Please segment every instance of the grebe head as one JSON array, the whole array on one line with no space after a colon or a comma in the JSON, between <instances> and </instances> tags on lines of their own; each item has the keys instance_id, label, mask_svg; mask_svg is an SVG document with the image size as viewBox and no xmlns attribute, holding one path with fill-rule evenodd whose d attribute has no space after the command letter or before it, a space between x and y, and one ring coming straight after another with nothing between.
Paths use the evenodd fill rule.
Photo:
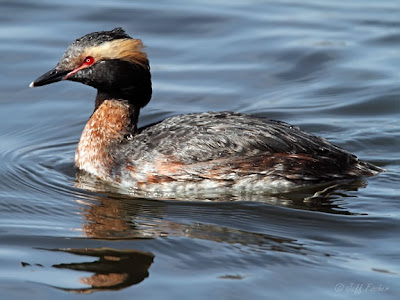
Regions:
<instances>
[{"instance_id":1,"label":"grebe head","mask_svg":"<svg viewBox=\"0 0 400 300\"><path fill-rule=\"evenodd\" d=\"M96 100L96 109L105 99L117 99L128 100L128 102L139 108L145 106L150 100L152 94L150 68L146 53L143 50L144 47L140 39L132 39L122 28L116 28L111 31L94 32L86 35L74 41L68 48L56 67L38 78L30 84L30 87L40 86L63 80L67 80L76 81L94 87L99 91Z\"/></svg>"}]
</instances>

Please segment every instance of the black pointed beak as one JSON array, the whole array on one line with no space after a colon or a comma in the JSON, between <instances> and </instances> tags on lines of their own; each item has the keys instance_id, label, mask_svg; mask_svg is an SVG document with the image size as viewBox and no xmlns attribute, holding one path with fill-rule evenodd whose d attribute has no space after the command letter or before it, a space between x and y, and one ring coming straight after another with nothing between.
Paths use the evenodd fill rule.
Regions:
<instances>
[{"instance_id":1,"label":"black pointed beak","mask_svg":"<svg viewBox=\"0 0 400 300\"><path fill-rule=\"evenodd\" d=\"M34 87L41 86L49 84L63 80L65 77L69 72L69 71L62 70L55 68L44 74L38 78L29 85L29 87Z\"/></svg>"}]
</instances>

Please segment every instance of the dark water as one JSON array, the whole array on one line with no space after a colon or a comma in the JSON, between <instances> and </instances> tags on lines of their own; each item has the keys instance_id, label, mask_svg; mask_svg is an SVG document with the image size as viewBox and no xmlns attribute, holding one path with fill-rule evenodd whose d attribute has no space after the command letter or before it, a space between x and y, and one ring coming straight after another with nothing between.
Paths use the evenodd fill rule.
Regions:
<instances>
[{"instance_id":1,"label":"dark water","mask_svg":"<svg viewBox=\"0 0 400 300\"><path fill-rule=\"evenodd\" d=\"M400 293L400 212L399 193L400 171L400 87L400 4L397 0L378 1L91 1L89 5L76 1L0 1L0 299L63 299L78 296L71 293L86 293L78 298L115 299L333 299L361 297L365 299L397 299ZM55 65L70 42L88 32L111 29L122 25L132 36L144 39L152 63L154 98L142 114L141 124L147 124L175 114L215 110L230 110L260 115L289 122L328 139L362 158L386 169L387 173L312 197L296 194L235 198L223 197L217 201L165 201L131 198L114 193L105 186L89 190L78 185L73 164L73 156L80 133L93 108L94 90L79 84L66 82L34 90L27 88L31 81Z\"/></svg>"}]
</instances>

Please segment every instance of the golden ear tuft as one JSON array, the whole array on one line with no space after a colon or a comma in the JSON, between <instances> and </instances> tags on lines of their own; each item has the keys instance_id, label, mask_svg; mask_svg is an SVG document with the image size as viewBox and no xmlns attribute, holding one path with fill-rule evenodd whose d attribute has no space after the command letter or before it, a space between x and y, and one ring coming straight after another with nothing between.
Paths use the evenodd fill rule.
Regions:
<instances>
[{"instance_id":1,"label":"golden ear tuft","mask_svg":"<svg viewBox=\"0 0 400 300\"><path fill-rule=\"evenodd\" d=\"M97 46L90 47L86 49L81 55L82 61L85 57L90 56L94 57L96 61L104 59L119 59L127 61L138 64L147 69L149 65L147 54L143 50L144 46L141 40L137 39L119 39L108 42L105 42Z\"/></svg>"}]
</instances>

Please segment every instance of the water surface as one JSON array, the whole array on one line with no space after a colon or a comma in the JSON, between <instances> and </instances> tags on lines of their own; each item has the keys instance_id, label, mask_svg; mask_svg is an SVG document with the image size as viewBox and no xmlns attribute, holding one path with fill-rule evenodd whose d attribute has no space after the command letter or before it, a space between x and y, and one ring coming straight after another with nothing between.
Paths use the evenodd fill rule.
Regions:
<instances>
[{"instance_id":1,"label":"water surface","mask_svg":"<svg viewBox=\"0 0 400 300\"><path fill-rule=\"evenodd\" d=\"M399 87L400 9L397 1L175 1L92 1L89 5L73 0L63 3L42 0L38 1L1 1L0 6L0 262L0 299L61 299L74 297L103 299L116 298L189 299L322 299L352 298L359 294L364 299L396 299L400 293L399 235L400 125ZM54 66L66 48L74 39L92 31L108 30L121 25L130 35L144 40L151 63L154 93L153 100L142 112L140 123L145 125L176 114L206 111L232 110L286 121L325 138L364 159L387 169L385 173L311 197L313 193L276 195L221 196L213 201L165 201L128 197L102 185L86 186L79 184L73 162L74 151L82 129L93 109L94 89L74 83L65 82L34 90L27 88L30 82Z\"/></svg>"}]
</instances>

